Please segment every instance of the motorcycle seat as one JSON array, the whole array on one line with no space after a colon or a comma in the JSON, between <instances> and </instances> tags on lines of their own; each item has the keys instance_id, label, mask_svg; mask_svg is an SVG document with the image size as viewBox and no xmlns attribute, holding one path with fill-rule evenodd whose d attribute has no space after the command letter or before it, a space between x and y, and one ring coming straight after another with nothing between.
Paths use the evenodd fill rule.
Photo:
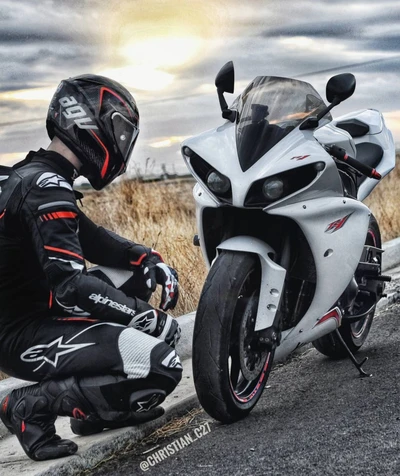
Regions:
<instances>
[{"instance_id":1,"label":"motorcycle seat","mask_svg":"<svg viewBox=\"0 0 400 476\"><path fill-rule=\"evenodd\" d=\"M365 142L361 142L363 143L356 144L356 153L357 151L356 159L361 162L373 168L376 168L380 162L383 156L384 151L383 151L382 147L377 144L373 143Z\"/></svg>"}]
</instances>

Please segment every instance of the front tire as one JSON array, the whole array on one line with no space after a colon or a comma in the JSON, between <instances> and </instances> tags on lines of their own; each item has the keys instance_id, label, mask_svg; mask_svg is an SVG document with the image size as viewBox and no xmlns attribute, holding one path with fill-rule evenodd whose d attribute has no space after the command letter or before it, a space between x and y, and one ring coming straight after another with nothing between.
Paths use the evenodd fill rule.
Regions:
<instances>
[{"instance_id":1,"label":"front tire","mask_svg":"<svg viewBox=\"0 0 400 476\"><path fill-rule=\"evenodd\" d=\"M343 322L339 330L340 333L352 353L356 353L363 345L369 333L377 306L373 306L367 316L354 323ZM334 359L340 359L346 357L347 353L340 342L334 331L312 342L314 346L320 353ZM379 248L382 246L379 227L375 217L371 215L370 221L365 244Z\"/></svg>"},{"instance_id":2,"label":"front tire","mask_svg":"<svg viewBox=\"0 0 400 476\"><path fill-rule=\"evenodd\" d=\"M202 290L195 322L193 340L193 375L197 394L201 404L209 415L224 423L231 423L247 416L259 400L268 378L272 364L274 353L260 348L254 332L261 278L261 269L259 260L255 255L241 252L222 252L213 265Z\"/></svg>"}]
</instances>

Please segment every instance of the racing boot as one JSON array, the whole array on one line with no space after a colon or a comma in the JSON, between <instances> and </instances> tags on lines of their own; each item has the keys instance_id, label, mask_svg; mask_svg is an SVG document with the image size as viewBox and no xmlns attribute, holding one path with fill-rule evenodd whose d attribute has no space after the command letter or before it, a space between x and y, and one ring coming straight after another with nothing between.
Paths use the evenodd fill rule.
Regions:
<instances>
[{"instance_id":1,"label":"racing boot","mask_svg":"<svg viewBox=\"0 0 400 476\"><path fill-rule=\"evenodd\" d=\"M166 396L166 392L160 389L147 389L135 391L129 396L129 405L132 411L128 412L118 412L108 413L110 419L106 419L107 414L103 413L103 419L97 414L89 415L87 419L82 420L71 418L70 423L72 432L81 436L85 436L101 432L105 429L115 429L129 426L133 426L153 420L160 417L164 414L164 408L157 406L165 400Z\"/></svg>"},{"instance_id":2,"label":"racing boot","mask_svg":"<svg viewBox=\"0 0 400 476\"><path fill-rule=\"evenodd\" d=\"M109 421L98 418L93 415L89 416L86 420L79 420L72 418L70 420L71 429L74 434L81 436L86 436L102 432L105 429L116 429L125 427L134 426L150 421L154 420L162 416L165 412L162 407L157 407L145 412L140 413L134 412L127 412L124 419Z\"/></svg>"},{"instance_id":3,"label":"racing boot","mask_svg":"<svg viewBox=\"0 0 400 476\"><path fill-rule=\"evenodd\" d=\"M54 424L57 416L52 410L48 399L42 390L40 384L30 386L21 388L13 391L3 399L0 405L0 415L1 419L10 432L16 435L25 453L33 460L37 461L53 459L68 456L74 454L78 448L76 444L70 440L62 439L57 435Z\"/></svg>"}]
</instances>

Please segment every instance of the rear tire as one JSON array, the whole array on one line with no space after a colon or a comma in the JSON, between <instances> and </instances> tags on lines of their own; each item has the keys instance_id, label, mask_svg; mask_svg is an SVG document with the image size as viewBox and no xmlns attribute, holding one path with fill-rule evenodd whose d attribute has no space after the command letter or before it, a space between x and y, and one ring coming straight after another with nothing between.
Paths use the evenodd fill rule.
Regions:
<instances>
[{"instance_id":1,"label":"rear tire","mask_svg":"<svg viewBox=\"0 0 400 476\"><path fill-rule=\"evenodd\" d=\"M231 423L247 416L259 400L268 378L273 360L273 353L259 348L257 340L254 336L254 331L261 277L261 270L259 260L255 255L241 252L222 252L212 266L201 295L195 321L193 341L193 375L197 394L201 404L209 415L224 423Z\"/></svg>"},{"instance_id":2,"label":"rear tire","mask_svg":"<svg viewBox=\"0 0 400 476\"><path fill-rule=\"evenodd\" d=\"M366 317L354 323L348 323L344 322L338 330L352 353L356 353L363 345L369 333L377 306L374 306ZM347 357L347 353L340 342L334 331L312 342L314 347L321 353L333 359L339 359ZM371 216L365 244L381 248L382 245L379 227L375 218L372 214Z\"/></svg>"}]
</instances>

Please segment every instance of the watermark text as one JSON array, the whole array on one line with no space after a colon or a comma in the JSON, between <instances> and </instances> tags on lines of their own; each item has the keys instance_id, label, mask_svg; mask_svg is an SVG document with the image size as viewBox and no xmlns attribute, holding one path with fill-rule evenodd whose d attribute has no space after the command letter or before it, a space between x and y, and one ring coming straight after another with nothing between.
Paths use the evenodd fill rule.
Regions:
<instances>
[{"instance_id":1,"label":"watermark text","mask_svg":"<svg viewBox=\"0 0 400 476\"><path fill-rule=\"evenodd\" d=\"M162 448L157 450L140 463L140 469L145 472L163 461L169 457L175 454L203 437L211 431L210 422L204 422L190 432L181 437L178 438L169 444Z\"/></svg>"}]
</instances>

